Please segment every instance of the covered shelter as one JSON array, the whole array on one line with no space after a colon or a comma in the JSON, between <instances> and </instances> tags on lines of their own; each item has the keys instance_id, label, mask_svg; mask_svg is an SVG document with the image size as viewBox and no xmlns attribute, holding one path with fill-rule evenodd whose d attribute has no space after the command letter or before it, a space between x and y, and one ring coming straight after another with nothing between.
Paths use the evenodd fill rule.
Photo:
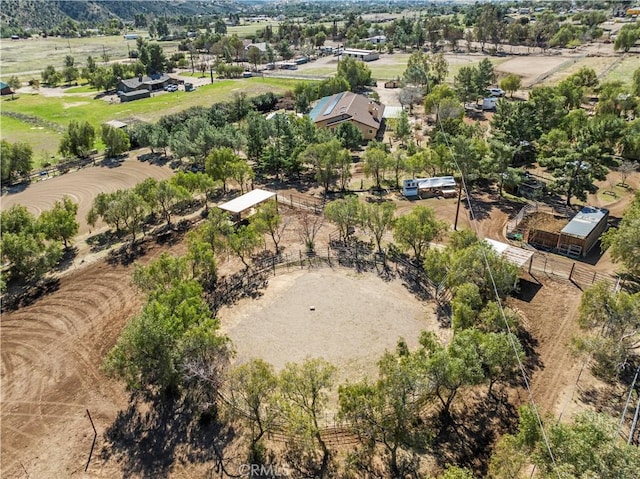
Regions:
<instances>
[{"instance_id":1,"label":"covered shelter","mask_svg":"<svg viewBox=\"0 0 640 479\"><path fill-rule=\"evenodd\" d=\"M573 257L586 256L596 243L607 227L609 211L606 209L588 206L584 206L561 231L557 246L558 253Z\"/></svg>"},{"instance_id":2,"label":"covered shelter","mask_svg":"<svg viewBox=\"0 0 640 479\"><path fill-rule=\"evenodd\" d=\"M276 193L260 189L255 189L247 193L225 203L217 206L219 208L230 213L236 222L242 220L243 213L250 212L246 216L251 216L251 210L260 204L269 200L275 197L277 202Z\"/></svg>"},{"instance_id":3,"label":"covered shelter","mask_svg":"<svg viewBox=\"0 0 640 479\"><path fill-rule=\"evenodd\" d=\"M505 259L519 268L521 268L527 263L531 264L532 259L534 255L534 252L492 239L486 238L483 240L488 243L497 254Z\"/></svg>"}]
</instances>

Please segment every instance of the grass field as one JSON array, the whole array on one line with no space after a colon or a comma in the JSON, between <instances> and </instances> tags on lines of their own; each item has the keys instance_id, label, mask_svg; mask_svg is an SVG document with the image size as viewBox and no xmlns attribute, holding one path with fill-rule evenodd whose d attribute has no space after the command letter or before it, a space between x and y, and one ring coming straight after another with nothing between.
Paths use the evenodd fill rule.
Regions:
<instances>
[{"instance_id":1,"label":"grass field","mask_svg":"<svg viewBox=\"0 0 640 479\"><path fill-rule=\"evenodd\" d=\"M216 81L214 84L202 86L195 92L157 93L154 97L127 103L109 103L100 99L96 100L85 96L74 96L72 92L62 97L46 97L42 95L20 95L16 101L2 101L2 110L22 113L67 126L71 120L87 120L96 127L109 120L116 119L124 120L134 118L144 121L155 121L165 115L175 113L193 106L209 106L215 103L229 101L235 93L245 92L251 97L266 92L282 93L294 87L300 80L273 78L251 78L245 79ZM0 126L2 138L13 142L26 141L32 144L35 150L52 155L58 147L59 136L47 130L34 129L31 125L2 115Z\"/></svg>"},{"instance_id":2,"label":"grass field","mask_svg":"<svg viewBox=\"0 0 640 479\"><path fill-rule=\"evenodd\" d=\"M24 79L40 77L40 72L48 65L52 65L58 69L63 67L65 56L70 55L74 56L76 66L80 67L85 66L87 57L91 54L99 63L102 59L102 55L106 52L112 61L127 58L129 49L136 49L136 40L126 40L121 36L101 36L99 37L75 38L68 39L55 37L22 39L18 40L3 40L0 44L0 78L5 78L17 73ZM160 42L167 56L176 51L179 42ZM147 32L137 32L145 37L149 37Z\"/></svg>"},{"instance_id":3,"label":"grass field","mask_svg":"<svg viewBox=\"0 0 640 479\"><path fill-rule=\"evenodd\" d=\"M639 68L638 56L632 55L625 58L609 72L603 80L606 81L620 81L625 84L629 85L632 80L634 71Z\"/></svg>"},{"instance_id":4,"label":"grass field","mask_svg":"<svg viewBox=\"0 0 640 479\"><path fill-rule=\"evenodd\" d=\"M542 82L542 84L552 86L556 85L561 81L565 79L569 76L577 72L581 67L588 67L593 69L597 76L601 74L617 59L614 57L587 57L580 59L566 68L559 71L553 74Z\"/></svg>"},{"instance_id":5,"label":"grass field","mask_svg":"<svg viewBox=\"0 0 640 479\"><path fill-rule=\"evenodd\" d=\"M10 117L2 116L0 120L1 133L2 139L12 143L20 141L30 144L34 152L34 159L36 163L49 159L50 155L54 154L58 148L61 135L48 129L31 125Z\"/></svg>"}]
</instances>

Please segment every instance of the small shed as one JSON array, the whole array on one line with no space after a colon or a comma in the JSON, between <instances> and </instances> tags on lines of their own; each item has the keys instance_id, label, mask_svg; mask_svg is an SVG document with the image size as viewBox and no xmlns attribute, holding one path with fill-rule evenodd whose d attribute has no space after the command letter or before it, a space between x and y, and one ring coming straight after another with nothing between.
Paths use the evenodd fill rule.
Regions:
<instances>
[{"instance_id":1,"label":"small shed","mask_svg":"<svg viewBox=\"0 0 640 479\"><path fill-rule=\"evenodd\" d=\"M258 205L275 197L277 198L275 193L265 190L259 189L255 189L232 200L217 206L221 209L230 213L233 217L235 221L241 221L243 213L249 211L248 217L251 215L251 210Z\"/></svg>"},{"instance_id":2,"label":"small shed","mask_svg":"<svg viewBox=\"0 0 640 479\"><path fill-rule=\"evenodd\" d=\"M379 59L379 53L374 50L356 49L353 48L343 49L342 56L347 57L354 58L366 62L373 61Z\"/></svg>"},{"instance_id":3,"label":"small shed","mask_svg":"<svg viewBox=\"0 0 640 479\"><path fill-rule=\"evenodd\" d=\"M585 206L571 220L561 231L557 247L559 253L572 257L586 256L599 239L602 233L606 230L609 212L607 209Z\"/></svg>"}]
</instances>

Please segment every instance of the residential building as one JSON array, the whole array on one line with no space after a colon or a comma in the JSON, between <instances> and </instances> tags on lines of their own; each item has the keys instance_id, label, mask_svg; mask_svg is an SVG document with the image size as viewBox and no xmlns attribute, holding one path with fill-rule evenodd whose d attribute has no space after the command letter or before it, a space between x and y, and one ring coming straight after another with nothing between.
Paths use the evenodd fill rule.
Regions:
<instances>
[{"instance_id":1,"label":"residential building","mask_svg":"<svg viewBox=\"0 0 640 479\"><path fill-rule=\"evenodd\" d=\"M9 86L9 85L3 82L0 82L0 95L3 96L7 95L11 95L14 93Z\"/></svg>"},{"instance_id":2,"label":"residential building","mask_svg":"<svg viewBox=\"0 0 640 479\"><path fill-rule=\"evenodd\" d=\"M360 130L364 139L367 140L375 139L381 126L385 106L362 95L349 92L342 92L337 94L320 99L316 105L309 114L310 117L318 127L325 127L333 130L339 125L344 122L350 122Z\"/></svg>"},{"instance_id":3,"label":"residential building","mask_svg":"<svg viewBox=\"0 0 640 479\"><path fill-rule=\"evenodd\" d=\"M140 90L156 91L160 91L164 89L164 87L170 84L177 84L176 80L163 73L161 74L153 74L149 76L145 76L141 75L137 77L119 81L117 85L117 91L127 93Z\"/></svg>"}]
</instances>

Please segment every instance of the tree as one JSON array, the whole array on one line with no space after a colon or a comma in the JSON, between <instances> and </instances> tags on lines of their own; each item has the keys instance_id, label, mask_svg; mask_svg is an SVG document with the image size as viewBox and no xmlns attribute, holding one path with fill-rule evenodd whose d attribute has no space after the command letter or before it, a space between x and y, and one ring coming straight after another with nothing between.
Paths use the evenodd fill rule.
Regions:
<instances>
[{"instance_id":1,"label":"tree","mask_svg":"<svg viewBox=\"0 0 640 479\"><path fill-rule=\"evenodd\" d=\"M520 420L517 435L504 435L493 454L490 467L491 477L501 478L518 477L521 470L531 470L530 464L534 464L541 469L543 477L557 476L558 472L568 477L582 478L597 477L605 479L631 479L637 476L636 472L640 466L640 450L634 445L621 441L617 433L618 420L603 414L585 412L578 414L568 423L553 421L542 425L546 432L546 438L542 434L538 421L530 406L521 406L520 411ZM553 452L553 458L549 453L549 449Z\"/></svg>"},{"instance_id":2,"label":"tree","mask_svg":"<svg viewBox=\"0 0 640 479\"><path fill-rule=\"evenodd\" d=\"M129 137L123 129L119 128L115 128L106 124L102 124L102 141L106 147L106 154L109 156L114 157L118 156L130 149L130 142Z\"/></svg>"},{"instance_id":3,"label":"tree","mask_svg":"<svg viewBox=\"0 0 640 479\"><path fill-rule=\"evenodd\" d=\"M160 213L163 219L167 222L167 226L171 228L171 217L173 209L175 208L177 204L190 198L189 192L185 188L174 183L169 180L163 180L158 183L156 198L156 202L160 209Z\"/></svg>"},{"instance_id":4,"label":"tree","mask_svg":"<svg viewBox=\"0 0 640 479\"><path fill-rule=\"evenodd\" d=\"M637 348L640 344L638 340L637 333L640 328L640 293L630 294L624 291L614 293L608 283L601 282L586 290L582 297L580 307L579 326L589 334L574 339L574 346L579 352L590 353L595 361L594 372L601 377L610 380L621 375L630 367L634 367L633 359L637 358Z\"/></svg>"},{"instance_id":5,"label":"tree","mask_svg":"<svg viewBox=\"0 0 640 479\"><path fill-rule=\"evenodd\" d=\"M230 250L237 255L247 270L250 268L247 260L263 243L263 239L253 224L243 225L230 232L227 236L227 244Z\"/></svg>"},{"instance_id":6,"label":"tree","mask_svg":"<svg viewBox=\"0 0 640 479\"><path fill-rule=\"evenodd\" d=\"M439 239L449 226L444 222L436 219L434 210L430 208L422 206L417 206L411 212L396 219L394 231L394 238L403 249L412 249L414 256L414 260L416 264L422 264L424 254L428 248L430 242Z\"/></svg>"},{"instance_id":7,"label":"tree","mask_svg":"<svg viewBox=\"0 0 640 479\"><path fill-rule=\"evenodd\" d=\"M500 88L507 92L511 94L512 98L514 92L520 89L521 85L521 80L520 76L514 74L510 74L503 78L500 82Z\"/></svg>"},{"instance_id":8,"label":"tree","mask_svg":"<svg viewBox=\"0 0 640 479\"><path fill-rule=\"evenodd\" d=\"M366 380L355 383L348 383L339 387L339 417L346 419L364 447L372 447L371 443L381 444L385 453L384 457L388 472L388 477L404 477L412 471L416 471L419 460L414 456L409 455L414 448L423 449L428 443L431 437L420 417L422 401L427 393L423 379L425 371L424 363L417 354L411 354L406 351L406 344L400 341L396 355L387 351L380 360L378 378L375 383L369 384Z\"/></svg>"},{"instance_id":9,"label":"tree","mask_svg":"<svg viewBox=\"0 0 640 479\"><path fill-rule=\"evenodd\" d=\"M247 52L247 60L254 66L254 70L258 71L257 70L257 65L262 62L262 52L258 48L254 46L250 46Z\"/></svg>"},{"instance_id":10,"label":"tree","mask_svg":"<svg viewBox=\"0 0 640 479\"><path fill-rule=\"evenodd\" d=\"M287 363L279 376L279 388L282 395L280 404L289 438L287 442L288 450L287 459L302 475L322 478L329 477L331 453L321 434L321 429L319 421L324 412L328 399L327 392L333 385L336 368L325 360L319 359L307 359L301 364Z\"/></svg>"},{"instance_id":11,"label":"tree","mask_svg":"<svg viewBox=\"0 0 640 479\"><path fill-rule=\"evenodd\" d=\"M75 62L73 56L69 55L66 55L64 63L64 68L62 74L68 85L73 81L78 78L78 69L74 65Z\"/></svg>"},{"instance_id":12,"label":"tree","mask_svg":"<svg viewBox=\"0 0 640 479\"><path fill-rule=\"evenodd\" d=\"M126 325L114 348L109 352L105 360L105 368L108 374L123 379L130 389L154 392L179 392L182 387L187 385L195 371L194 366L199 358L203 358L215 365L226 362L230 354L228 338L218 335L219 322L211 317L211 311L202 296L202 287L196 281L183 281L175 284L165 291L152 293L142 312Z\"/></svg>"},{"instance_id":13,"label":"tree","mask_svg":"<svg viewBox=\"0 0 640 479\"><path fill-rule=\"evenodd\" d=\"M1 167L1 181L3 185L12 182L16 176L27 176L31 171L33 163L33 150L29 144L21 142L11 144L4 140L0 141Z\"/></svg>"},{"instance_id":14,"label":"tree","mask_svg":"<svg viewBox=\"0 0 640 479\"><path fill-rule=\"evenodd\" d=\"M51 209L43 212L38 220L42 230L46 238L52 240L62 241L66 250L68 247L68 241L74 237L78 233L79 225L76 219L78 208L78 204L73 202L67 195L60 201L56 201Z\"/></svg>"},{"instance_id":15,"label":"tree","mask_svg":"<svg viewBox=\"0 0 640 479\"><path fill-rule=\"evenodd\" d=\"M229 380L229 389L231 393L231 412L238 421L249 431L249 456L248 461L253 464L261 464L266 460L265 453L261 444L263 437L274 431L278 412L275 402L278 385L278 379L274 372L273 366L260 359L254 359L249 362L239 366L231 372Z\"/></svg>"},{"instance_id":16,"label":"tree","mask_svg":"<svg viewBox=\"0 0 640 479\"><path fill-rule=\"evenodd\" d=\"M359 128L355 126L352 122L346 121L341 123L340 123L336 130L336 136L340 141L343 147L351 150L355 150L359 148L362 143L363 139L362 133Z\"/></svg>"},{"instance_id":17,"label":"tree","mask_svg":"<svg viewBox=\"0 0 640 479\"><path fill-rule=\"evenodd\" d=\"M71 155L77 157L87 157L89 153L93 148L95 141L95 130L93 126L86 121L81 123L76 120L72 120L64 134L60 142L59 151L64 155Z\"/></svg>"},{"instance_id":18,"label":"tree","mask_svg":"<svg viewBox=\"0 0 640 479\"><path fill-rule=\"evenodd\" d=\"M622 262L625 266L630 274L636 276L640 276L640 234L637 233L640 231L640 193L636 193L635 197L623 215L622 220L617 228L611 228L602 236L603 247L610 249L612 259L616 262Z\"/></svg>"},{"instance_id":19,"label":"tree","mask_svg":"<svg viewBox=\"0 0 640 479\"><path fill-rule=\"evenodd\" d=\"M450 259L451 263L448 271L447 284L454 292L464 284L471 283L478 287L483 301L487 301L495 297L496 291L501 298L506 297L515 287L518 276L518 268L502 257L497 255L486 242L478 242L456 252Z\"/></svg>"},{"instance_id":20,"label":"tree","mask_svg":"<svg viewBox=\"0 0 640 479\"><path fill-rule=\"evenodd\" d=\"M251 219L251 222L255 227L259 234L269 234L273 240L276 254L279 252L279 243L287 224L283 222L283 217L278 211L278 206L276 200L270 200L259 207Z\"/></svg>"},{"instance_id":21,"label":"tree","mask_svg":"<svg viewBox=\"0 0 640 479\"><path fill-rule=\"evenodd\" d=\"M486 92L487 87L495 83L496 77L493 65L488 58L483 58L478 65L474 81L475 82L476 92L477 96L483 96Z\"/></svg>"},{"instance_id":22,"label":"tree","mask_svg":"<svg viewBox=\"0 0 640 479\"><path fill-rule=\"evenodd\" d=\"M408 118L407 112L403 110L401 114L396 123L395 130L394 132L397 139L400 139L402 145L404 145L411 133L411 125Z\"/></svg>"},{"instance_id":23,"label":"tree","mask_svg":"<svg viewBox=\"0 0 640 479\"><path fill-rule=\"evenodd\" d=\"M420 88L408 86L401 89L398 95L398 98L402 106L409 106L409 112L413 114L413 109L414 105L421 103L424 96Z\"/></svg>"},{"instance_id":24,"label":"tree","mask_svg":"<svg viewBox=\"0 0 640 479\"><path fill-rule=\"evenodd\" d=\"M0 250L2 257L9 262L9 270L11 278L31 282L38 281L42 276L53 268L58 263L62 256L62 249L59 243L55 242L47 242L43 233L38 232L30 233L26 232L10 233L2 233L0 244Z\"/></svg>"},{"instance_id":25,"label":"tree","mask_svg":"<svg viewBox=\"0 0 640 479\"><path fill-rule=\"evenodd\" d=\"M148 56L148 60L145 64L146 71L149 75L157 73L161 73L166 71L168 62L161 45L155 42L151 43L146 47Z\"/></svg>"},{"instance_id":26,"label":"tree","mask_svg":"<svg viewBox=\"0 0 640 479\"><path fill-rule=\"evenodd\" d=\"M337 167L348 158L350 164L350 157L348 151L343 148L340 142L336 138L326 142L308 145L299 155L300 161L312 165L315 172L316 181L323 186L325 196L337 178Z\"/></svg>"},{"instance_id":27,"label":"tree","mask_svg":"<svg viewBox=\"0 0 640 479\"><path fill-rule=\"evenodd\" d=\"M640 36L640 28L633 24L628 24L630 25L625 25L620 29L616 38L614 42L614 50L618 50L622 49L626 54L633 47Z\"/></svg>"},{"instance_id":28,"label":"tree","mask_svg":"<svg viewBox=\"0 0 640 479\"><path fill-rule=\"evenodd\" d=\"M22 83L19 78L15 75L12 75L7 82L7 84L14 93L22 86Z\"/></svg>"},{"instance_id":29,"label":"tree","mask_svg":"<svg viewBox=\"0 0 640 479\"><path fill-rule=\"evenodd\" d=\"M454 80L454 87L457 94L461 101L466 103L477 99L477 68L464 66L460 68L460 69Z\"/></svg>"},{"instance_id":30,"label":"tree","mask_svg":"<svg viewBox=\"0 0 640 479\"><path fill-rule=\"evenodd\" d=\"M634 172L638 170L639 164L637 161L622 161L622 163L618 166L617 170L620 175L621 179L621 184L626 186L626 181L629 175Z\"/></svg>"},{"instance_id":31,"label":"tree","mask_svg":"<svg viewBox=\"0 0 640 479\"><path fill-rule=\"evenodd\" d=\"M361 223L361 205L356 196L349 196L349 197L331 202L325 208L325 217L330 221L336 224L339 230L340 240L347 241L350 235L355 231L355 226Z\"/></svg>"},{"instance_id":32,"label":"tree","mask_svg":"<svg viewBox=\"0 0 640 479\"><path fill-rule=\"evenodd\" d=\"M376 143L370 143L365 152L364 157L365 162L364 169L365 175L368 177L373 177L376 185L376 189L381 189L381 181L385 171L390 165L390 157L388 153Z\"/></svg>"},{"instance_id":33,"label":"tree","mask_svg":"<svg viewBox=\"0 0 640 479\"><path fill-rule=\"evenodd\" d=\"M311 253L315 251L315 237L324 224L322 215L317 215L305 212L300 219L299 226L297 231L301 242L305 245L307 252Z\"/></svg>"},{"instance_id":34,"label":"tree","mask_svg":"<svg viewBox=\"0 0 640 479\"><path fill-rule=\"evenodd\" d=\"M395 219L394 216L396 208L395 204L389 202L385 202L381 204L374 203L362 205L362 222L364 226L374 237L379 252L382 253L381 242L385 232L393 228Z\"/></svg>"},{"instance_id":35,"label":"tree","mask_svg":"<svg viewBox=\"0 0 640 479\"><path fill-rule=\"evenodd\" d=\"M426 355L426 375L430 382L431 391L442 404L441 415L450 416L450 407L457 394L463 386L471 386L479 384L483 381L482 361L477 346L477 342L474 330L464 330L454 335L450 344L446 348L439 344L432 333L423 333L420 341Z\"/></svg>"},{"instance_id":36,"label":"tree","mask_svg":"<svg viewBox=\"0 0 640 479\"><path fill-rule=\"evenodd\" d=\"M231 165L241 160L229 147L213 149L206 159L206 173L215 181L221 181L223 184L223 189L225 193L227 190L227 182L232 174L232 169Z\"/></svg>"},{"instance_id":37,"label":"tree","mask_svg":"<svg viewBox=\"0 0 640 479\"><path fill-rule=\"evenodd\" d=\"M350 90L353 91L359 88L369 86L371 83L371 71L367 65L364 62L358 61L352 58L345 58L340 61L337 68L337 75L345 78L349 84Z\"/></svg>"},{"instance_id":38,"label":"tree","mask_svg":"<svg viewBox=\"0 0 640 479\"><path fill-rule=\"evenodd\" d=\"M51 87L57 86L61 79L60 74L56 70L54 66L48 65L41 73L42 82L47 85Z\"/></svg>"},{"instance_id":39,"label":"tree","mask_svg":"<svg viewBox=\"0 0 640 479\"><path fill-rule=\"evenodd\" d=\"M434 55L429 55L420 51L412 53L407 62L407 67L403 75L403 82L409 85L412 85L429 92L436 86L443 82L447 75L448 71L448 64L442 54Z\"/></svg>"}]
</instances>

